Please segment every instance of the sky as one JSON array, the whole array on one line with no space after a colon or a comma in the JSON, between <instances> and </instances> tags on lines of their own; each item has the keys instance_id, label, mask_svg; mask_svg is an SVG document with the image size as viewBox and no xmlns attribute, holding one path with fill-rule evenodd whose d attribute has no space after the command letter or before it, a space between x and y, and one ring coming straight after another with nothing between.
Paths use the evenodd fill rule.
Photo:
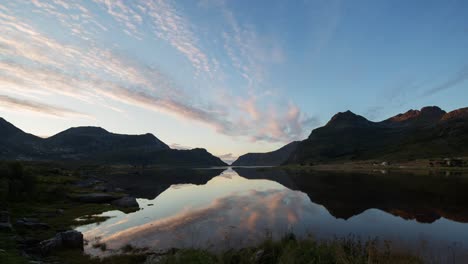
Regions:
<instances>
[{"instance_id":1,"label":"sky","mask_svg":"<svg viewBox=\"0 0 468 264\"><path fill-rule=\"evenodd\" d=\"M20 0L16 1L0 0L0 116L27 132L44 137L50 136L70 127L83 126L100 126L114 133L137 134L152 133L173 148L204 148L228 162L247 152L264 152L276 149L289 142L306 138L314 128L324 125L334 113L350 110L376 122L408 110L436 104L447 111L468 106L468 1L460 0L419 1L393 0L319 0L311 1L257 0L204 0L182 1L158 0Z\"/></svg>"}]
</instances>

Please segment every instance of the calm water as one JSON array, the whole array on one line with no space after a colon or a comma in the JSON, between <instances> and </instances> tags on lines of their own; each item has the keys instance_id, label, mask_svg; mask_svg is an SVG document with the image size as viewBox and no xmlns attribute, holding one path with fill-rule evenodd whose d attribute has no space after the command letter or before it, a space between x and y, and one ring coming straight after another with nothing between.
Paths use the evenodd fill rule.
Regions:
<instances>
[{"instance_id":1,"label":"calm water","mask_svg":"<svg viewBox=\"0 0 468 264\"><path fill-rule=\"evenodd\" d=\"M102 215L112 217L103 223L77 227L89 242L85 249L88 254L97 255L113 254L129 244L136 248L146 248L157 251L172 248L195 247L215 250L253 245L264 239L269 232L275 239L293 231L298 237L312 236L318 239L331 239L335 237L355 236L364 240L377 237L382 240L390 240L394 246L409 249L419 254L441 256L466 255L468 242L468 193L468 179L463 175L414 175L406 174L392 175L385 172L370 174L302 173L268 169L229 169L216 176L197 176L196 184L179 177L174 185L166 184L162 191L160 181L148 175L141 176L145 190L138 200L141 210L127 214L117 211L110 211ZM108 248L105 252L92 246L98 242L105 243ZM153 188L155 198L148 199ZM138 196L136 188L132 194ZM156 185L151 188L151 181Z\"/></svg>"}]
</instances>

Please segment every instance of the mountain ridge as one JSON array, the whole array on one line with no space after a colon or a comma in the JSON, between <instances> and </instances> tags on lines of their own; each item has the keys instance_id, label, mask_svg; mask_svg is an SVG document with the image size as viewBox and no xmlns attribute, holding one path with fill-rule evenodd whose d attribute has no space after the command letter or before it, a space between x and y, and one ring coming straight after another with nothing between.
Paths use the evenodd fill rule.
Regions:
<instances>
[{"instance_id":1,"label":"mountain ridge","mask_svg":"<svg viewBox=\"0 0 468 264\"><path fill-rule=\"evenodd\" d=\"M460 155L468 155L468 107L447 112L436 106L427 106L417 110L412 109L380 121L374 122L349 110L335 114L324 126L313 129L307 138L296 143L296 147L282 163L270 162L270 165L305 164L317 164L335 162L379 159L386 160L410 160L420 158L427 158ZM264 160L268 160L272 152L265 153L248 153L241 156L232 165L246 165L251 166L264 164Z\"/></svg>"},{"instance_id":2,"label":"mountain ridge","mask_svg":"<svg viewBox=\"0 0 468 264\"><path fill-rule=\"evenodd\" d=\"M468 155L468 108L462 108L454 110L448 113L436 106L424 107L420 110L410 110L402 114L399 114L379 122L373 122L366 119L349 111L335 115L325 126L314 129L306 140L302 141L284 164L306 164L327 163L337 161L347 161L381 159L390 160L411 160L419 158L428 158L459 155Z\"/></svg>"},{"instance_id":3,"label":"mountain ridge","mask_svg":"<svg viewBox=\"0 0 468 264\"><path fill-rule=\"evenodd\" d=\"M118 134L110 132L100 127L91 126L73 127L46 138L41 138L27 133L0 117L0 145L2 149L0 153L0 159L21 160L54 160L89 161L107 163L126 163L146 165L154 164L167 165L223 166L228 165L204 149L196 149L181 151L173 149L150 133L135 135Z\"/></svg>"}]
</instances>

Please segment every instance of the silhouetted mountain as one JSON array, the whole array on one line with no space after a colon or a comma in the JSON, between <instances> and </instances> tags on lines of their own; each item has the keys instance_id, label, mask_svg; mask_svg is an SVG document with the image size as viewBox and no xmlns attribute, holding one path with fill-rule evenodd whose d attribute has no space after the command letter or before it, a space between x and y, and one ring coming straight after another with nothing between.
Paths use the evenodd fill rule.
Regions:
<instances>
[{"instance_id":1,"label":"silhouetted mountain","mask_svg":"<svg viewBox=\"0 0 468 264\"><path fill-rule=\"evenodd\" d=\"M334 115L331 119L326 125L328 127L337 129L351 127L366 127L374 125L374 123L359 115L357 115L352 112L348 110L348 111L344 112L340 112Z\"/></svg>"},{"instance_id":2,"label":"silhouetted mountain","mask_svg":"<svg viewBox=\"0 0 468 264\"><path fill-rule=\"evenodd\" d=\"M21 158L25 158L21 154L26 154L33 153L37 152L36 145L41 139L40 138L30 134L27 134L4 119L0 118L0 157L16 156Z\"/></svg>"},{"instance_id":3,"label":"silhouetted mountain","mask_svg":"<svg viewBox=\"0 0 468 264\"><path fill-rule=\"evenodd\" d=\"M166 144L151 134L137 135L126 135L111 133L100 127L81 127L71 128L48 138L44 139L26 133L4 120L0 118L0 158L14 160L64 160L87 161L101 163L118 163L138 165L148 165L152 164L189 166L225 166L226 164L203 149L184 150L184 151L170 149Z\"/></svg>"},{"instance_id":4,"label":"silhouetted mountain","mask_svg":"<svg viewBox=\"0 0 468 264\"><path fill-rule=\"evenodd\" d=\"M290 155L296 148L299 143L300 142L296 141L288 144L277 150L271 152L265 153L250 153L240 156L236 161L232 163L232 166L276 166L280 165L285 162Z\"/></svg>"},{"instance_id":5,"label":"silhouetted mountain","mask_svg":"<svg viewBox=\"0 0 468 264\"><path fill-rule=\"evenodd\" d=\"M366 119L349 111L337 114L324 126L313 130L309 137L298 145L295 151L291 154L286 163L304 163L311 164L338 161L369 160L375 159L396 160L408 160L420 158L425 158L468 155L468 108L459 109L448 113L437 107L425 107L420 110L411 110L403 114L397 115L381 122L373 122Z\"/></svg>"},{"instance_id":6,"label":"silhouetted mountain","mask_svg":"<svg viewBox=\"0 0 468 264\"><path fill-rule=\"evenodd\" d=\"M87 156L93 156L97 153L110 152L126 152L134 150L142 151L146 152L151 151L165 150L170 149L168 146L151 134L137 135L124 135L111 133L100 127L78 127L74 128L71 128L46 139L43 143L56 152L62 155L72 154L71 155L78 153Z\"/></svg>"}]
</instances>

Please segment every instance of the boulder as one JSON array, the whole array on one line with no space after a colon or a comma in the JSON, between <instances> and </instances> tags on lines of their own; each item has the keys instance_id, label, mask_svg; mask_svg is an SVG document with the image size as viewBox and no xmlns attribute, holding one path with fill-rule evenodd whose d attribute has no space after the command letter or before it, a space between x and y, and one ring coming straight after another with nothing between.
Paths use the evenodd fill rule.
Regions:
<instances>
[{"instance_id":1,"label":"boulder","mask_svg":"<svg viewBox=\"0 0 468 264\"><path fill-rule=\"evenodd\" d=\"M40 253L45 256L51 254L52 252L62 248L62 245L61 240L55 237L53 238L40 242L39 247Z\"/></svg>"},{"instance_id":2,"label":"boulder","mask_svg":"<svg viewBox=\"0 0 468 264\"><path fill-rule=\"evenodd\" d=\"M134 207L139 207L139 205L136 199L137 198L131 197L123 197L121 198L116 200L112 202L112 205L120 207L127 207L125 208Z\"/></svg>"},{"instance_id":3,"label":"boulder","mask_svg":"<svg viewBox=\"0 0 468 264\"><path fill-rule=\"evenodd\" d=\"M89 193L85 194L81 194L75 195L70 196L70 199L81 202L88 203L106 203L111 202L120 198L122 197L120 196L114 195L106 193Z\"/></svg>"},{"instance_id":4,"label":"boulder","mask_svg":"<svg viewBox=\"0 0 468 264\"><path fill-rule=\"evenodd\" d=\"M48 255L54 251L64 249L78 249L83 250L83 235L79 231L72 230L61 232L56 234L56 236L50 239L40 242L39 246L40 250L43 255Z\"/></svg>"},{"instance_id":5,"label":"boulder","mask_svg":"<svg viewBox=\"0 0 468 264\"><path fill-rule=\"evenodd\" d=\"M83 249L83 237L82 233L79 232L74 230L70 230L56 234L61 237L62 244L65 248L74 249Z\"/></svg>"}]
</instances>

